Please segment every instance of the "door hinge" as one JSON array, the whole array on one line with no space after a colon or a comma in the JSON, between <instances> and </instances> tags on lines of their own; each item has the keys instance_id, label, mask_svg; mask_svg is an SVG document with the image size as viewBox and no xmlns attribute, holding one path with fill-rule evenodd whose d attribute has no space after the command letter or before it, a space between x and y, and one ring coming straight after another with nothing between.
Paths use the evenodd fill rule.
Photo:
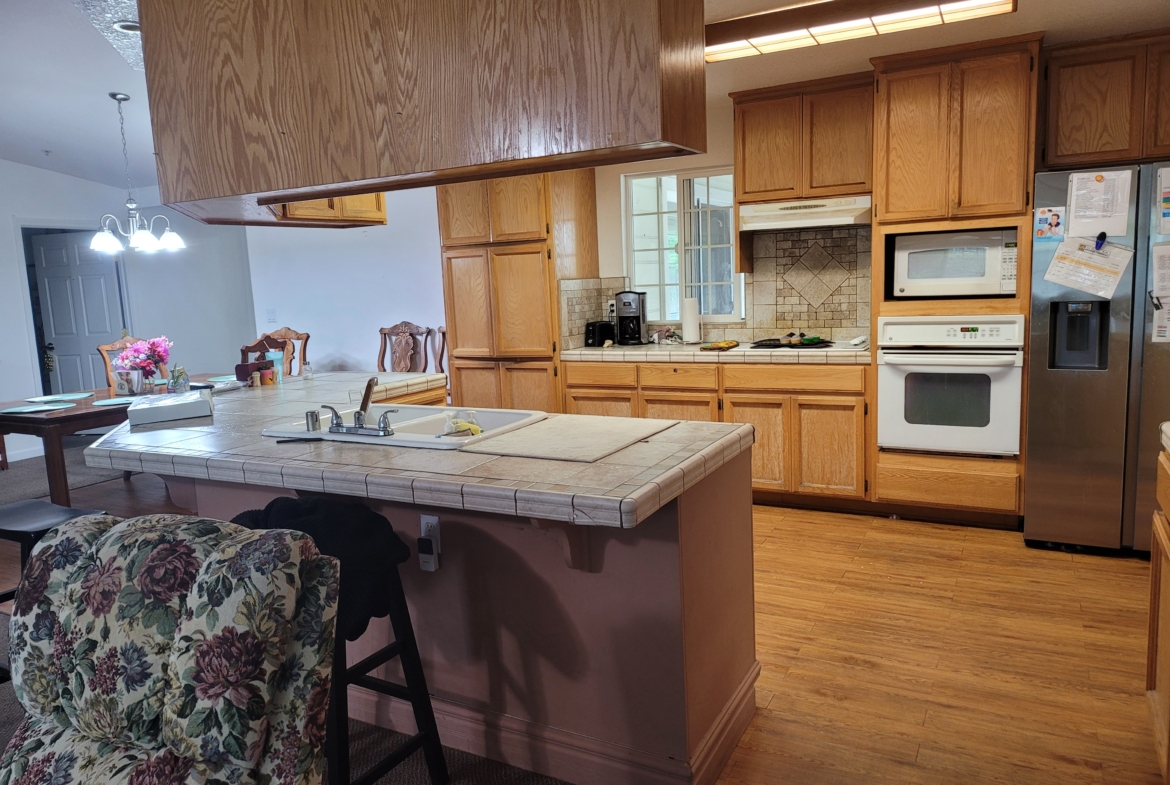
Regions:
<instances>
[{"instance_id":1,"label":"door hinge","mask_svg":"<svg viewBox=\"0 0 1170 785\"><path fill-rule=\"evenodd\" d=\"M864 409L863 413L864 415L868 415L868 404L867 402L863 404Z\"/></svg>"},{"instance_id":2,"label":"door hinge","mask_svg":"<svg viewBox=\"0 0 1170 785\"><path fill-rule=\"evenodd\" d=\"M1030 206L1030 191L1026 191L1026 200L1025 205L1026 207Z\"/></svg>"},{"instance_id":3,"label":"door hinge","mask_svg":"<svg viewBox=\"0 0 1170 785\"><path fill-rule=\"evenodd\" d=\"M550 224L546 222L546 235L550 234Z\"/></svg>"},{"instance_id":4,"label":"door hinge","mask_svg":"<svg viewBox=\"0 0 1170 785\"><path fill-rule=\"evenodd\" d=\"M559 376L557 366L554 365L554 378Z\"/></svg>"},{"instance_id":5,"label":"door hinge","mask_svg":"<svg viewBox=\"0 0 1170 785\"><path fill-rule=\"evenodd\" d=\"M557 349L557 344L555 340L552 345L552 350L554 354L556 353Z\"/></svg>"},{"instance_id":6,"label":"door hinge","mask_svg":"<svg viewBox=\"0 0 1170 785\"><path fill-rule=\"evenodd\" d=\"M546 249L547 257L547 258L551 260L551 249Z\"/></svg>"},{"instance_id":7,"label":"door hinge","mask_svg":"<svg viewBox=\"0 0 1170 785\"><path fill-rule=\"evenodd\" d=\"M1045 80L1047 81L1049 77L1049 68L1047 64L1044 69L1043 75Z\"/></svg>"},{"instance_id":8,"label":"door hinge","mask_svg":"<svg viewBox=\"0 0 1170 785\"><path fill-rule=\"evenodd\" d=\"M718 398L718 410L721 411L724 409L724 405L722 397Z\"/></svg>"},{"instance_id":9,"label":"door hinge","mask_svg":"<svg viewBox=\"0 0 1170 785\"><path fill-rule=\"evenodd\" d=\"M868 480L864 480L864 492L868 494L869 488L869 484Z\"/></svg>"},{"instance_id":10,"label":"door hinge","mask_svg":"<svg viewBox=\"0 0 1170 785\"><path fill-rule=\"evenodd\" d=\"M1029 72L1035 71L1034 70L1035 60L1034 56L1030 56Z\"/></svg>"}]
</instances>

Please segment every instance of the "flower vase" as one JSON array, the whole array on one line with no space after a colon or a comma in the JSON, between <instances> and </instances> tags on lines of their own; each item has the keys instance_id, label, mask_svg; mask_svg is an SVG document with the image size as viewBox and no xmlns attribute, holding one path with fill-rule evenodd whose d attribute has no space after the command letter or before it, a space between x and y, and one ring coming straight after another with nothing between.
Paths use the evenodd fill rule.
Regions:
<instances>
[{"instance_id":1,"label":"flower vase","mask_svg":"<svg viewBox=\"0 0 1170 785\"><path fill-rule=\"evenodd\" d=\"M139 369L130 369L126 370L114 370L115 396L132 396L141 394L144 386L144 378L143 371Z\"/></svg>"}]
</instances>

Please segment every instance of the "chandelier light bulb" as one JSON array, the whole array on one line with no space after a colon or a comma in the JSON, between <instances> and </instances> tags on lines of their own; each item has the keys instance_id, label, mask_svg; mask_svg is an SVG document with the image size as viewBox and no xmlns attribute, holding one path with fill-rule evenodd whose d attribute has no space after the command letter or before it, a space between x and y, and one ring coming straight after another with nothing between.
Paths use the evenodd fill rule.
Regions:
<instances>
[{"instance_id":1,"label":"chandelier light bulb","mask_svg":"<svg viewBox=\"0 0 1170 785\"><path fill-rule=\"evenodd\" d=\"M136 228L130 239L130 248L144 253L152 253L160 249L160 244L158 239L150 232L145 228Z\"/></svg>"},{"instance_id":2,"label":"chandelier light bulb","mask_svg":"<svg viewBox=\"0 0 1170 785\"><path fill-rule=\"evenodd\" d=\"M90 249L101 253L114 254L124 251L124 247L117 237L108 229L104 229L95 234L90 244Z\"/></svg>"},{"instance_id":3,"label":"chandelier light bulb","mask_svg":"<svg viewBox=\"0 0 1170 785\"><path fill-rule=\"evenodd\" d=\"M185 243L179 235L168 227L166 228L158 242L160 249L168 251L175 251L186 248Z\"/></svg>"}]
</instances>

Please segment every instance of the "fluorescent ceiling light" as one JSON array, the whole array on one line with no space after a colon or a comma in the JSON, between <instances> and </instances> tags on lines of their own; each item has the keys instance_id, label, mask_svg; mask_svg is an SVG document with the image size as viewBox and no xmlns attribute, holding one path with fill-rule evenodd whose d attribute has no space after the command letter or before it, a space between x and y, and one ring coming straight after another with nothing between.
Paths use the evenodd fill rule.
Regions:
<instances>
[{"instance_id":1,"label":"fluorescent ceiling light","mask_svg":"<svg viewBox=\"0 0 1170 785\"><path fill-rule=\"evenodd\" d=\"M943 4L940 7L944 22L949 23L993 15L1010 13L1014 10L1015 0L960 0L962 1Z\"/></svg>"},{"instance_id":2,"label":"fluorescent ceiling light","mask_svg":"<svg viewBox=\"0 0 1170 785\"><path fill-rule=\"evenodd\" d=\"M757 37L750 39L708 46L705 50L705 61L713 62L822 44L937 25L1014 12L1018 0L958 0L958 1L860 19Z\"/></svg>"},{"instance_id":3,"label":"fluorescent ceiling light","mask_svg":"<svg viewBox=\"0 0 1170 785\"><path fill-rule=\"evenodd\" d=\"M923 8L872 17L873 22L879 34L885 34L924 27L942 24L943 18L938 6L929 6Z\"/></svg>"},{"instance_id":4,"label":"fluorescent ceiling light","mask_svg":"<svg viewBox=\"0 0 1170 785\"><path fill-rule=\"evenodd\" d=\"M744 40L709 46L705 50L705 58L707 62L713 62L749 56L759 54L759 50L755 49L748 41Z\"/></svg>"},{"instance_id":5,"label":"fluorescent ceiling light","mask_svg":"<svg viewBox=\"0 0 1170 785\"><path fill-rule=\"evenodd\" d=\"M876 35L877 31L869 17L855 20L810 28L810 32L820 44Z\"/></svg>"},{"instance_id":6,"label":"fluorescent ceiling light","mask_svg":"<svg viewBox=\"0 0 1170 785\"><path fill-rule=\"evenodd\" d=\"M817 41L808 30L803 29L750 39L750 44L762 53L767 53L817 45Z\"/></svg>"}]
</instances>

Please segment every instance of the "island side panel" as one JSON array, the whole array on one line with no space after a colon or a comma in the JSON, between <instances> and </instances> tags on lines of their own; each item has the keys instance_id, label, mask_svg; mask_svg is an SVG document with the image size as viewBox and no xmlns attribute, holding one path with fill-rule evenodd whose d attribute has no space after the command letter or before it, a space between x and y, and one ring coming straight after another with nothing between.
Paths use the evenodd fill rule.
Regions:
<instances>
[{"instance_id":1,"label":"island side panel","mask_svg":"<svg viewBox=\"0 0 1170 785\"><path fill-rule=\"evenodd\" d=\"M754 685L760 670L756 661L751 480L751 451L747 449L679 496L680 564L683 617L688 753L697 783L714 782L752 718L755 707Z\"/></svg>"}]
</instances>

